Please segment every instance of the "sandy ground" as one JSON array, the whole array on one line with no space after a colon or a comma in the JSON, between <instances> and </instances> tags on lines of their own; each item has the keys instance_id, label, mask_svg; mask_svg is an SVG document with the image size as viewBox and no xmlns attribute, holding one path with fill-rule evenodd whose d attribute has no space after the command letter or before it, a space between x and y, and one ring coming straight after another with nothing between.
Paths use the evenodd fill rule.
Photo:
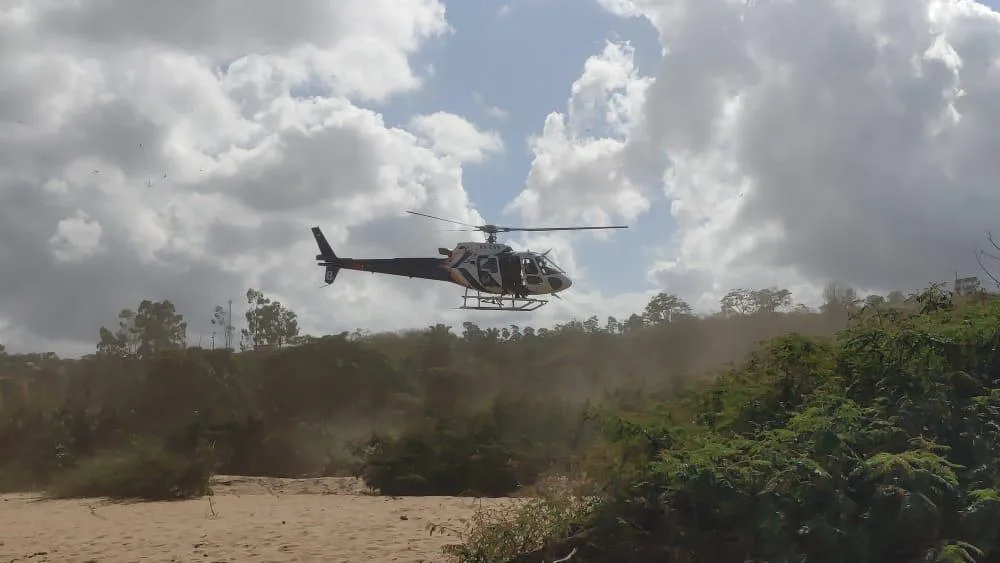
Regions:
<instances>
[{"instance_id":1,"label":"sandy ground","mask_svg":"<svg viewBox=\"0 0 1000 563\"><path fill-rule=\"evenodd\" d=\"M279 479L218 476L213 481L214 496L188 501L147 503L114 503L103 500L44 500L25 494L0 496L0 563L15 562L194 561L217 562L288 561L360 562L365 561L406 562L446 561L441 546L459 542L455 535L428 534L427 526L431 523L465 529L464 519L470 517L481 503L503 502L498 500L445 497L384 497L365 495L363 485L352 479Z\"/></svg>"}]
</instances>

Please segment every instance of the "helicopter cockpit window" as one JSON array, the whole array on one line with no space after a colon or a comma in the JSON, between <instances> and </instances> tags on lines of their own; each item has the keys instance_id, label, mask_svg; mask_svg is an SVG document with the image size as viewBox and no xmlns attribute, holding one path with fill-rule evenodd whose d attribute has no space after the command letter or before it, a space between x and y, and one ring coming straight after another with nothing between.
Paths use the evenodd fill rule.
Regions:
<instances>
[{"instance_id":1,"label":"helicopter cockpit window","mask_svg":"<svg viewBox=\"0 0 1000 563\"><path fill-rule=\"evenodd\" d=\"M537 260L539 266L543 274L548 275L563 273L555 264L549 261L544 257L538 257Z\"/></svg>"},{"instance_id":2,"label":"helicopter cockpit window","mask_svg":"<svg viewBox=\"0 0 1000 563\"><path fill-rule=\"evenodd\" d=\"M527 258L522 259L522 264L525 274L530 275L538 275L539 272L534 260Z\"/></svg>"}]
</instances>

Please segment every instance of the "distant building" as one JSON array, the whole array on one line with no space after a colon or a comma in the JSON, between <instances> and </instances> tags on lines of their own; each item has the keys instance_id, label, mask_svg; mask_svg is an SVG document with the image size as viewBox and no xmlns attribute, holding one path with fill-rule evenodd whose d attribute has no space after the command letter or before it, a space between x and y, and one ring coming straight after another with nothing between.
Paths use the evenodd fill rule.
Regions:
<instances>
[{"instance_id":1,"label":"distant building","mask_svg":"<svg viewBox=\"0 0 1000 563\"><path fill-rule=\"evenodd\" d=\"M954 293L958 295L972 295L981 292L983 288L978 277L956 278L954 284Z\"/></svg>"}]
</instances>

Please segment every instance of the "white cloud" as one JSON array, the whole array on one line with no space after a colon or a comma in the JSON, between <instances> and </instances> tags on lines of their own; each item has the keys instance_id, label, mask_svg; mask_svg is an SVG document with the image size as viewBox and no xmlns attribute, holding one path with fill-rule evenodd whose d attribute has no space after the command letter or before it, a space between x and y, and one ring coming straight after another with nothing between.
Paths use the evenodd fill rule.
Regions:
<instances>
[{"instance_id":1,"label":"white cloud","mask_svg":"<svg viewBox=\"0 0 1000 563\"><path fill-rule=\"evenodd\" d=\"M1000 171L992 155L1000 146L998 133L985 131L982 125L1000 118L1000 74L989 66L969 62L1000 57L1000 18L980 4L926 1L901 4L890 2L803 5L758 3L748 10L723 2L691 5L688 13L649 6L647 14L665 37L672 37L647 109L650 138L674 156L674 177L666 189L682 227L675 271L699 272L725 285L782 283L816 287L830 280L844 280L864 289L915 289L932 280L948 279L954 268L973 273L972 251L995 219L983 210L1000 203L1000 193L982 181ZM689 99L684 114L669 108ZM948 54L945 59L927 56L928 51Z\"/></svg>"},{"instance_id":2,"label":"white cloud","mask_svg":"<svg viewBox=\"0 0 1000 563\"><path fill-rule=\"evenodd\" d=\"M490 106L487 109L487 114L496 119L505 119L509 116L509 112L497 106Z\"/></svg>"},{"instance_id":3,"label":"white cloud","mask_svg":"<svg viewBox=\"0 0 1000 563\"><path fill-rule=\"evenodd\" d=\"M99 223L91 219L87 213L79 209L73 215L58 222L55 233L48 241L50 250L58 262L78 262L93 256L99 251L102 229Z\"/></svg>"},{"instance_id":4,"label":"white cloud","mask_svg":"<svg viewBox=\"0 0 1000 563\"><path fill-rule=\"evenodd\" d=\"M309 332L416 327L471 318L455 310L460 289L443 284L346 272L323 290L308 226L320 224L341 256L420 256L469 238L468 233L440 233L441 225L401 213L414 208L469 223L483 223L462 186L462 166L504 150L500 136L445 112L416 117L404 127L390 126L366 104L385 103L422 87L410 60L421 46L451 32L437 0L299 1L278 7L272 2L223 0L155 4L0 0L0 252L5 268L0 293L0 340L13 346L90 350L99 324L142 299L172 299L190 319L193 339L215 304L238 298L247 286L260 287L296 310ZM930 280L975 273L973 250L995 224L1000 166L1000 16L982 4L939 0L792 3L719 0L603 0L605 6L626 18L641 14L656 26L666 53L654 73L639 74L629 43L611 43L584 63L563 111L549 115L529 144L534 160L523 191L508 205L529 226L654 222L653 216L669 217L676 230L665 239L650 278L703 308L716 308L718 297L731 287L784 284L806 301L829 279L844 281L863 289L915 289ZM543 324L572 315L623 314L640 309L648 294L603 295L593 288L573 245L591 234L521 236L516 243L551 253L577 282L570 293L531 316L478 315L477 321Z\"/></svg>"},{"instance_id":5,"label":"white cloud","mask_svg":"<svg viewBox=\"0 0 1000 563\"><path fill-rule=\"evenodd\" d=\"M465 118L451 113L439 112L414 117L410 123L410 128L426 138L435 152L441 155L450 156L464 163L476 163L484 161L490 153L496 153L502 151L504 147L502 139L498 133L493 131L483 132Z\"/></svg>"},{"instance_id":6,"label":"white cloud","mask_svg":"<svg viewBox=\"0 0 1000 563\"><path fill-rule=\"evenodd\" d=\"M357 105L367 100L383 100L421 86L406 61L422 43L448 31L442 3L432 0L303 2L275 9L271 2L174 2L151 8L104 2L5 2L0 17L0 71L7 79L0 93L0 260L9 265L0 288L0 341L15 347L82 353L92 350L99 324L111 323L120 307L134 307L142 298L173 300L187 317L194 342L216 303L239 299L248 286L259 287L298 311L306 330L320 332L366 327L373 330L426 325L446 318L456 291L440 283L344 274L333 287L320 291L321 271L311 262L316 249L308 228L319 223L342 255L423 255L462 238L440 233L401 212L411 207L469 222L481 222L462 187L460 162L435 153L410 131L385 125L380 115ZM314 97L292 96L305 87L322 94Z\"/></svg>"},{"instance_id":7,"label":"white cloud","mask_svg":"<svg viewBox=\"0 0 1000 563\"><path fill-rule=\"evenodd\" d=\"M536 156L527 187L512 205L526 218L592 219L633 218L645 212L657 189L667 199L674 230L649 274L662 288L681 294L703 309L717 309L719 297L730 288L782 284L794 290L800 300L815 301L826 281L843 281L862 289L918 289L930 281L949 279L954 269L975 276L974 248L983 244L985 230L996 227L995 209L1000 205L999 174L1000 124L1000 15L979 2L946 0L845 2L751 2L724 0L601 0L602 6L621 17L645 16L657 29L665 53L652 78L636 77L626 48L611 46L589 62L573 89L567 115L553 114L533 144ZM595 123L605 128L600 134L581 135Z\"/></svg>"},{"instance_id":8,"label":"white cloud","mask_svg":"<svg viewBox=\"0 0 1000 563\"><path fill-rule=\"evenodd\" d=\"M566 114L555 112L547 116L541 134L528 139L534 156L525 187L507 207L507 211L517 211L524 223L534 227L604 226L632 222L650 208L650 189L629 176L627 166L632 158L627 154L630 136L641 123L641 105L651 81L637 73L634 62L634 49L627 43L607 43L602 53L586 60L581 76L571 85ZM573 244L588 238L606 239L616 232L611 230L525 234L520 239L520 244L543 250L552 247L555 259L574 278L573 298L567 296L578 316L587 316L587 310L607 310L600 292L589 285L587 275L576 255ZM649 298L644 294L629 294L619 297L618 303L644 303ZM550 304L547 313L554 314L569 303ZM627 311L618 310L610 314L618 316L642 309L642 305Z\"/></svg>"},{"instance_id":9,"label":"white cloud","mask_svg":"<svg viewBox=\"0 0 1000 563\"><path fill-rule=\"evenodd\" d=\"M507 209L518 211L526 222L609 224L617 218L633 220L649 208L648 192L627 174L625 168L628 158L625 152L630 134L638 119L640 106L651 80L638 75L633 63L634 49L628 44L608 43L602 53L587 60L582 75L572 84L567 113L552 113L546 118L541 134L529 139L534 158L525 189L511 202Z\"/></svg>"},{"instance_id":10,"label":"white cloud","mask_svg":"<svg viewBox=\"0 0 1000 563\"><path fill-rule=\"evenodd\" d=\"M427 0L326 3L303 1L277 10L269 3L183 2L127 13L129 8L95 0L81 3L42 2L6 3L0 19L0 73L9 78L0 94L0 261L18 266L5 272L0 303L0 340L13 350L52 349L67 355L91 352L99 324L114 324L117 311L146 299L171 299L188 320L191 343L208 333L211 308L232 299L238 312L246 287L259 287L297 312L304 331L322 333L362 327L372 331L421 327L438 322L458 323L470 318L487 325L515 323L547 324L572 315L612 312L636 296L611 299L584 290L527 318L522 315L472 314L457 310L461 289L435 282L344 272L332 287L321 289L322 273L311 260L317 251L308 227L320 224L340 256L421 256L470 238L468 233L442 233L440 225L402 213L412 208L470 223L483 223L462 186L462 164L477 162L505 149L497 132L479 130L463 117L442 112L415 117L405 128L388 126L366 103L387 100L420 87L408 59L423 43L449 31L441 3ZM576 265L558 246L552 253L565 268Z\"/></svg>"},{"instance_id":11,"label":"white cloud","mask_svg":"<svg viewBox=\"0 0 1000 563\"><path fill-rule=\"evenodd\" d=\"M331 3L317 0L302 0L289 5L257 0L178 0L153 6L97 0L76 2L44 1L14 2L10 12L22 14L18 19L11 19L9 32L29 43L44 35L48 50L69 53L78 48L100 58L125 51L137 55L159 52L182 52L214 64L257 59L271 74L272 85L292 86L308 80L331 89L335 95L355 96L367 100L381 100L394 93L412 90L420 86L406 58L428 39L449 32L443 4L437 0L345 0Z\"/></svg>"},{"instance_id":12,"label":"white cloud","mask_svg":"<svg viewBox=\"0 0 1000 563\"><path fill-rule=\"evenodd\" d=\"M510 112L498 106L492 105L488 103L483 95L479 92L473 92L473 98L476 103L486 111L487 115L495 119L502 120L508 118L510 114Z\"/></svg>"},{"instance_id":13,"label":"white cloud","mask_svg":"<svg viewBox=\"0 0 1000 563\"><path fill-rule=\"evenodd\" d=\"M638 5L647 5L651 2L647 2L628 0L598 0L598 4L606 10L615 15L621 17L639 17L643 15L643 11Z\"/></svg>"}]
</instances>

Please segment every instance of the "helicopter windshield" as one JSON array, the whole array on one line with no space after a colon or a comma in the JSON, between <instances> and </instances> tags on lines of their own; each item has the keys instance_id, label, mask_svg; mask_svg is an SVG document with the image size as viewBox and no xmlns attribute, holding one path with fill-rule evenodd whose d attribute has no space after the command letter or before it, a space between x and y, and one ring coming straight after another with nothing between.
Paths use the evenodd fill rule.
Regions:
<instances>
[{"instance_id":1,"label":"helicopter windshield","mask_svg":"<svg viewBox=\"0 0 1000 563\"><path fill-rule=\"evenodd\" d=\"M565 273L561 269L550 260L543 256L537 256L536 259L537 263L543 274L548 275L554 274Z\"/></svg>"}]
</instances>

